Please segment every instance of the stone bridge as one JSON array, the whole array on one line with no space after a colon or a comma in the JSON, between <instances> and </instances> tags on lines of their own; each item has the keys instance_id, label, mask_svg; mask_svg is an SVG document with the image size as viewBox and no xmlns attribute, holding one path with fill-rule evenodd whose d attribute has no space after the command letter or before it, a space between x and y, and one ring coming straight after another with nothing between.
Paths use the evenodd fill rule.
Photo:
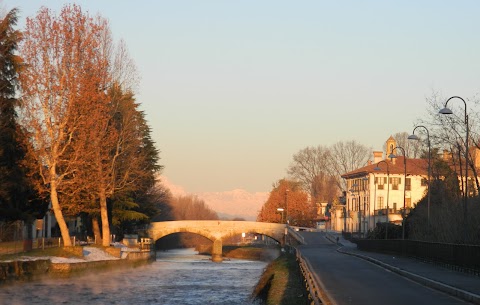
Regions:
<instances>
[{"instance_id":1,"label":"stone bridge","mask_svg":"<svg viewBox=\"0 0 480 305\"><path fill-rule=\"evenodd\" d=\"M218 262L222 262L222 250L223 240L232 236L239 235L243 233L253 233L265 235L272 238L282 244L284 243L286 231L286 226L285 224L244 221L218 221L196 220L190 221L175 221L155 222L151 223L149 230L149 236L155 241L165 236L176 233L185 232L197 234L205 237L209 239L213 242L212 253L212 261Z\"/></svg>"}]
</instances>

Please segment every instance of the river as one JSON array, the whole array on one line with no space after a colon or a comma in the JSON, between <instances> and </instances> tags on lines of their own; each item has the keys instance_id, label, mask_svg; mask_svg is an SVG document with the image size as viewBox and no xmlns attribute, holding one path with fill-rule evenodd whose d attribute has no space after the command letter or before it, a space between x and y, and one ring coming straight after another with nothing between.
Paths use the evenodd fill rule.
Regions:
<instances>
[{"instance_id":1,"label":"river","mask_svg":"<svg viewBox=\"0 0 480 305\"><path fill-rule=\"evenodd\" d=\"M201 304L253 304L250 297L253 290L267 264L265 262L242 260L227 260L222 263L214 263L209 260L209 256L198 255L191 249L182 249L157 253L157 258L155 262L132 269L110 270L66 278L50 278L29 282L0 286L0 304L18 305L43 304L141 304L186 304L190 305Z\"/></svg>"}]
</instances>

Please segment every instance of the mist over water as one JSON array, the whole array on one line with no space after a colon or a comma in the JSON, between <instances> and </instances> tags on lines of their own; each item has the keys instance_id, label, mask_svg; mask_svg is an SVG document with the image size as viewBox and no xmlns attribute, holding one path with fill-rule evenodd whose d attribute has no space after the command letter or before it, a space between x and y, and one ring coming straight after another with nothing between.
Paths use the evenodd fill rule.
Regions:
<instances>
[{"instance_id":1,"label":"mist over water","mask_svg":"<svg viewBox=\"0 0 480 305\"><path fill-rule=\"evenodd\" d=\"M197 255L195 251L188 249L182 249L163 252L158 252L156 262L131 269L112 270L67 278L49 279L11 285L0 286L0 304L18 305L37 304L170 304L226 304L230 305L241 304L252 304L250 297L253 290L267 264L259 261L235 260L225 261L219 264L211 262L208 256Z\"/></svg>"}]
</instances>

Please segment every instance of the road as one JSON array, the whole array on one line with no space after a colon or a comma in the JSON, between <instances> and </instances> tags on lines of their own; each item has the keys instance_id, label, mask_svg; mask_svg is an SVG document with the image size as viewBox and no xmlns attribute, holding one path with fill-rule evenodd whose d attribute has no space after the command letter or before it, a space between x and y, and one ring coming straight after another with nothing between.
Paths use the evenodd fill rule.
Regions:
<instances>
[{"instance_id":1,"label":"road","mask_svg":"<svg viewBox=\"0 0 480 305\"><path fill-rule=\"evenodd\" d=\"M364 305L381 305L399 305L432 304L438 305L449 304L470 304L459 299L421 285L359 258L337 252L337 246L326 239L324 233L306 232L301 232L307 244L299 247L300 252L309 262L314 272L322 283L326 293L334 304L343 305L347 304Z\"/></svg>"}]
</instances>

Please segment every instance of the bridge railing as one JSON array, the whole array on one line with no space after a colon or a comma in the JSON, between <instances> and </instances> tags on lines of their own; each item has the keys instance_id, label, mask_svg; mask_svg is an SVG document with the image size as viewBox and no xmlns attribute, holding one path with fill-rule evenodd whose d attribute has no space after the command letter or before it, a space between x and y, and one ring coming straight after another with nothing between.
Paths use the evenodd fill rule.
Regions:
<instances>
[{"instance_id":1,"label":"bridge railing","mask_svg":"<svg viewBox=\"0 0 480 305\"><path fill-rule=\"evenodd\" d=\"M297 232L294 228L290 227L288 227L288 235L291 239L293 237L297 242L301 244L305 244L305 242L304 237Z\"/></svg>"}]
</instances>

